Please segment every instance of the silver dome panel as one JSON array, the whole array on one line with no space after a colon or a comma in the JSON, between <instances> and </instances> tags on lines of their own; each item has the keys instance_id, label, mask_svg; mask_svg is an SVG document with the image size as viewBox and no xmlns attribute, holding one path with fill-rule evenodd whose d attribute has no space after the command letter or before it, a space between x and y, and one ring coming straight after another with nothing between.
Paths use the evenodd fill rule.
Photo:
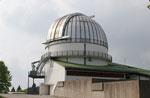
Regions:
<instances>
[{"instance_id":1,"label":"silver dome panel","mask_svg":"<svg viewBox=\"0 0 150 98\"><path fill-rule=\"evenodd\" d=\"M107 48L108 48L108 45L106 36L104 31L100 25L95 21L89 17L83 14L79 13L73 13L75 14L70 14L62 17L57 20L52 24L48 34L47 44L48 43L61 41L59 39L66 36L68 36L71 38L65 39L63 40L64 43L64 40L67 42L84 43L83 42L89 43L98 44Z\"/></svg>"}]
</instances>

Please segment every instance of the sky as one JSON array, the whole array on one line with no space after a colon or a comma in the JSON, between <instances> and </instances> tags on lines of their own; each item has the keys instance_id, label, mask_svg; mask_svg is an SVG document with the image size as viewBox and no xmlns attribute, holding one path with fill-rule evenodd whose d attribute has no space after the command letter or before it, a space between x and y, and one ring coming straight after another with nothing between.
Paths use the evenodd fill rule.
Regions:
<instances>
[{"instance_id":1,"label":"sky","mask_svg":"<svg viewBox=\"0 0 150 98\"><path fill-rule=\"evenodd\" d=\"M79 12L89 16L95 15L94 19L102 26L107 36L109 47L109 54L111 54L113 58L113 62L115 62L148 69L150 70L150 15L150 11L147 7L148 3L148 0L0 0L0 60L3 60L8 67L12 75L12 86L16 87L19 85L24 88L28 87L27 86L27 74L31 67L31 62L35 61L40 59L40 56L46 52L45 47L42 43L46 40L47 36L48 30L53 21L62 16L71 13Z\"/></svg>"}]
</instances>

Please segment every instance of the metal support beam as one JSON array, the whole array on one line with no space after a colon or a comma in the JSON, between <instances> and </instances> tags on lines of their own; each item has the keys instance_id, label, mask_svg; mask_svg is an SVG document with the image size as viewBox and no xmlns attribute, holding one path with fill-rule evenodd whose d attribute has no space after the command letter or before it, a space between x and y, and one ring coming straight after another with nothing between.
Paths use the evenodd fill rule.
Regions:
<instances>
[{"instance_id":1,"label":"metal support beam","mask_svg":"<svg viewBox=\"0 0 150 98\"><path fill-rule=\"evenodd\" d=\"M34 79L33 77L33 84L35 84Z\"/></svg>"},{"instance_id":2,"label":"metal support beam","mask_svg":"<svg viewBox=\"0 0 150 98\"><path fill-rule=\"evenodd\" d=\"M28 73L28 79L27 90L27 95L29 92L29 71Z\"/></svg>"}]
</instances>

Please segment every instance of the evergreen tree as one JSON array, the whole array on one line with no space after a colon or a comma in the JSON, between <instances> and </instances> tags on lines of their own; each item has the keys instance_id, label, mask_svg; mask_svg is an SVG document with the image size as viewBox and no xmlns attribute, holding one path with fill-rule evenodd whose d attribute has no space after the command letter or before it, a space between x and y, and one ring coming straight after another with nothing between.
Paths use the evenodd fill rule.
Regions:
<instances>
[{"instance_id":1,"label":"evergreen tree","mask_svg":"<svg viewBox=\"0 0 150 98\"><path fill-rule=\"evenodd\" d=\"M17 89L17 92L21 92L22 90L20 86L20 84Z\"/></svg>"},{"instance_id":2,"label":"evergreen tree","mask_svg":"<svg viewBox=\"0 0 150 98\"><path fill-rule=\"evenodd\" d=\"M147 7L150 9L150 3Z\"/></svg>"},{"instance_id":3,"label":"evergreen tree","mask_svg":"<svg viewBox=\"0 0 150 98\"><path fill-rule=\"evenodd\" d=\"M149 3L147 7L150 9L150 0L149 1Z\"/></svg>"},{"instance_id":4,"label":"evergreen tree","mask_svg":"<svg viewBox=\"0 0 150 98\"><path fill-rule=\"evenodd\" d=\"M6 67L3 61L0 61L0 93L4 92L8 92L9 90L10 85L11 87L11 76L9 71L7 67L7 65Z\"/></svg>"},{"instance_id":5,"label":"evergreen tree","mask_svg":"<svg viewBox=\"0 0 150 98\"><path fill-rule=\"evenodd\" d=\"M11 90L11 92L15 92L15 89L14 86Z\"/></svg>"}]
</instances>

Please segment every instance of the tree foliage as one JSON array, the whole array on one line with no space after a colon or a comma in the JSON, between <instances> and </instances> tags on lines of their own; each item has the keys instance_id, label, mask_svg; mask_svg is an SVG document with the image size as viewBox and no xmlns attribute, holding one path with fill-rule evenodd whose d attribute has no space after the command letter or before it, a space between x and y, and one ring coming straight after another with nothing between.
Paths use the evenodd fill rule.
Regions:
<instances>
[{"instance_id":1,"label":"tree foliage","mask_svg":"<svg viewBox=\"0 0 150 98\"><path fill-rule=\"evenodd\" d=\"M15 89L14 86L11 90L11 92L15 92Z\"/></svg>"},{"instance_id":2,"label":"tree foliage","mask_svg":"<svg viewBox=\"0 0 150 98\"><path fill-rule=\"evenodd\" d=\"M150 3L147 7L150 9Z\"/></svg>"},{"instance_id":3,"label":"tree foliage","mask_svg":"<svg viewBox=\"0 0 150 98\"><path fill-rule=\"evenodd\" d=\"M11 76L9 71L7 67L7 65L6 67L3 61L0 61L0 93L4 92L8 92L9 90L10 85L11 87Z\"/></svg>"},{"instance_id":4,"label":"tree foliage","mask_svg":"<svg viewBox=\"0 0 150 98\"><path fill-rule=\"evenodd\" d=\"M17 92L21 92L22 90L20 86L20 84L17 89Z\"/></svg>"}]
</instances>

